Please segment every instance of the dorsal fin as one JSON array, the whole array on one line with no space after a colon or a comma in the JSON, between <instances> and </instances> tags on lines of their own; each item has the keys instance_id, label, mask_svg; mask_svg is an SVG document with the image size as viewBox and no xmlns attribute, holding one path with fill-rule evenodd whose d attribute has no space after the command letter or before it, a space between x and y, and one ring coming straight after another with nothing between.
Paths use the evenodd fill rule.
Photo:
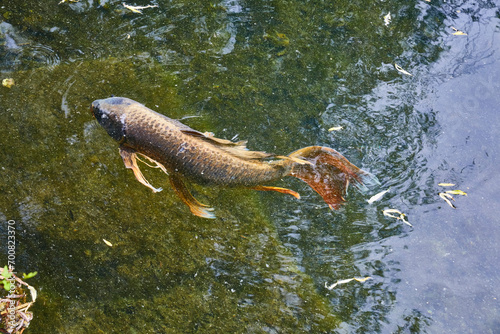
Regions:
<instances>
[{"instance_id":1,"label":"dorsal fin","mask_svg":"<svg viewBox=\"0 0 500 334\"><path fill-rule=\"evenodd\" d=\"M190 129L181 129L181 132L188 135L199 138L203 139L207 139L209 141L213 141L219 144L232 146L239 145L243 144L244 147L246 142L233 142L229 140L223 139L218 138L214 137L212 133L203 133L196 130Z\"/></svg>"},{"instance_id":2,"label":"dorsal fin","mask_svg":"<svg viewBox=\"0 0 500 334\"><path fill-rule=\"evenodd\" d=\"M264 159L275 155L264 152L258 151L251 151L247 149L246 145L246 141L233 142L229 140L217 138L212 135L208 133L202 133L198 131L191 129L181 129L181 132L187 135L199 138L205 141L214 145L232 155L240 158L249 160L254 159Z\"/></svg>"}]
</instances>

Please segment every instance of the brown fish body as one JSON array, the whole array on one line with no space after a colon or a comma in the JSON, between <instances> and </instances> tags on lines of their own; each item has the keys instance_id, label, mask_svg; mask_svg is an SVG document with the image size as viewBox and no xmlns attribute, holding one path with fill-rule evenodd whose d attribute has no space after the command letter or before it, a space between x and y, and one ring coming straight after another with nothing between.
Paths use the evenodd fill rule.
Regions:
<instances>
[{"instance_id":1,"label":"brown fish body","mask_svg":"<svg viewBox=\"0 0 500 334\"><path fill-rule=\"evenodd\" d=\"M153 187L144 178L136 162L137 154L144 156L155 163L169 174L171 183L175 191L195 215L207 218L215 218L208 208L194 199L182 181L183 177L201 184L210 185L251 187L258 190L271 190L290 194L300 198L297 192L283 188L261 186L288 175L302 179L321 195L331 208L336 208L344 201L343 197L350 181L363 188L363 181L375 181L374 177L351 164L339 153L332 149L318 146L306 147L278 160L269 160L275 156L266 153L246 150L245 142L232 142L227 140L216 138L209 134L199 132L177 121L160 114L128 98L114 97L94 101L91 110L98 122L107 130L108 134L120 143L120 153L127 168L131 168L138 180L155 191L160 191Z\"/></svg>"},{"instance_id":2,"label":"brown fish body","mask_svg":"<svg viewBox=\"0 0 500 334\"><path fill-rule=\"evenodd\" d=\"M123 107L123 119L125 134L123 145L143 154L164 165L169 172L179 174L200 184L228 186L245 186L249 187L271 182L288 174L291 167L291 161L279 160L267 161L257 158L245 158L245 156L254 153L259 157L268 156L255 152L247 151L242 143L237 144L211 137L192 129L177 121L160 114L140 104L131 104Z\"/></svg>"}]
</instances>

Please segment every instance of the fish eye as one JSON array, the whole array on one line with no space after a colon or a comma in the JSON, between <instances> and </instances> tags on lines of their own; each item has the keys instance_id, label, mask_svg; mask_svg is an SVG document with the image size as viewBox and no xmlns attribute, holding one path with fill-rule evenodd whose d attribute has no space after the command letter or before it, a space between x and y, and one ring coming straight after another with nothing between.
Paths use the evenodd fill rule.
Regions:
<instances>
[{"instance_id":1,"label":"fish eye","mask_svg":"<svg viewBox=\"0 0 500 334\"><path fill-rule=\"evenodd\" d=\"M125 136L123 120L111 109L109 103L104 100L95 100L91 105L91 112L95 118L99 123L108 133L112 138L120 142Z\"/></svg>"}]
</instances>

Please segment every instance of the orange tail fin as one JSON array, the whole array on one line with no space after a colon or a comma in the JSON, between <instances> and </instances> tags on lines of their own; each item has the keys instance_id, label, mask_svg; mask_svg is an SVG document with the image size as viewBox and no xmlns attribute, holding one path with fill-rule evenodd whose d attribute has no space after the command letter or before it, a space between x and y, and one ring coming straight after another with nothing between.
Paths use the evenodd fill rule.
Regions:
<instances>
[{"instance_id":1,"label":"orange tail fin","mask_svg":"<svg viewBox=\"0 0 500 334\"><path fill-rule=\"evenodd\" d=\"M318 146L310 146L291 153L289 157L293 159L301 159L309 163L294 163L290 175L301 179L317 192L332 209L338 209L343 202L345 202L344 196L350 183L362 191L367 191L366 185L379 184L378 180L371 174L360 169L351 163L339 153L331 148Z\"/></svg>"}]
</instances>

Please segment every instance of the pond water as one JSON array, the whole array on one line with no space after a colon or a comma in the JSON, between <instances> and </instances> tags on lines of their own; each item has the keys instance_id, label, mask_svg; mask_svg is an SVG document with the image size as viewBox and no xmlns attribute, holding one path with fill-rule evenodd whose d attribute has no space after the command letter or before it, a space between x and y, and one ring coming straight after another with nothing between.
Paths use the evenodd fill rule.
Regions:
<instances>
[{"instance_id":1,"label":"pond water","mask_svg":"<svg viewBox=\"0 0 500 334\"><path fill-rule=\"evenodd\" d=\"M498 157L500 153L500 13L498 1L237 1L139 1L128 5L153 6L135 14L118 1L49 2L4 0L0 5L0 79L14 78L14 87L0 87L0 189L0 245L7 245L7 220L16 221L16 271L39 273L28 281L39 291L28 333L500 333L500 242ZM213 132L220 138L247 140L250 149L286 154L309 145L329 146L343 153L350 161L377 176L381 184L364 194L350 188L345 206L334 212L305 184L289 177L275 184L299 191L303 198L239 189L208 188L191 185L196 197L215 208L215 221L193 216L171 190L164 174L152 169L144 170L152 184L165 190L155 194L138 183L122 163L116 144L89 114L91 101L113 95L129 97L199 130ZM455 210L437 194L452 189L462 189L468 196L454 195ZM381 212L393 208L405 213L410 226ZM364 282L352 281L329 288L334 282L355 277L372 277ZM380 200L370 204L366 200L376 193L390 189ZM0 248L1 267L7 259L7 246ZM454 183L452 188L439 187L440 182ZM396 70L395 63L411 75Z\"/></svg>"}]
</instances>

